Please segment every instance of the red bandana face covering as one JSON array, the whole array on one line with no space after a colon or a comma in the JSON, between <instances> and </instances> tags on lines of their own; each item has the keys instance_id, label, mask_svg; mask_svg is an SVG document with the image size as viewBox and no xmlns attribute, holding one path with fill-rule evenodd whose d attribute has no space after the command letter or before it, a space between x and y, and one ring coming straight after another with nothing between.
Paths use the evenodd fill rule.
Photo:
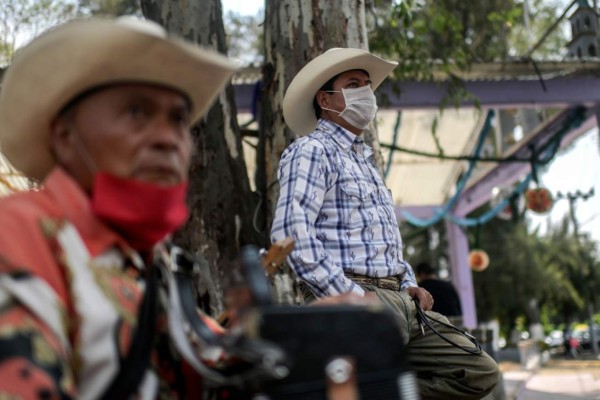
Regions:
<instances>
[{"instance_id":1,"label":"red bandana face covering","mask_svg":"<svg viewBox=\"0 0 600 400\"><path fill-rule=\"evenodd\" d=\"M188 219L188 211L186 203L187 182L170 186L163 186L125 178L121 178L107 173L100 172L95 174L91 202L92 211L102 220L121 234L135 250L144 250L149 249L161 240L181 226Z\"/></svg>"}]
</instances>

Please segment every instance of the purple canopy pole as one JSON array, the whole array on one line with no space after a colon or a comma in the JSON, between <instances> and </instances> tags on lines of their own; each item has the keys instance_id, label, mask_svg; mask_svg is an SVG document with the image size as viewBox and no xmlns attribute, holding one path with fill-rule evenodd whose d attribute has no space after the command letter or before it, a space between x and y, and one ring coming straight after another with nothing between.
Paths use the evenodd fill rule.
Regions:
<instances>
[{"instance_id":1,"label":"purple canopy pole","mask_svg":"<svg viewBox=\"0 0 600 400\"><path fill-rule=\"evenodd\" d=\"M473 106L473 98L478 99L479 103L487 107L503 108L530 107L555 107L560 108L580 104L593 104L600 101L600 79L592 75L571 77L558 77L544 80L544 86L537 80L504 79L498 80L464 81L464 89L474 97L463 100L461 106ZM382 108L403 109L436 109L440 107L440 102L447 93L447 83L439 82L417 82L409 81L399 82L385 81L377 92L385 96L387 102L382 102ZM392 89L396 84L396 90Z\"/></svg>"},{"instance_id":2,"label":"purple canopy pole","mask_svg":"<svg viewBox=\"0 0 600 400\"><path fill-rule=\"evenodd\" d=\"M446 227L452 274L453 283L459 294L461 301L463 316L463 323L465 327L473 329L477 327L477 320L472 279L471 272L468 266L468 253L469 251L468 242L465 234L459 226L447 220L445 223ZM407 211L417 218L431 218L435 211L440 206L396 206L396 215L399 221L403 220L402 211Z\"/></svg>"},{"instance_id":3,"label":"purple canopy pole","mask_svg":"<svg viewBox=\"0 0 600 400\"><path fill-rule=\"evenodd\" d=\"M473 98L477 98L480 104L487 107L503 108L530 107L553 107L560 108L579 104L592 105L600 101L600 80L594 73L580 76L562 76L545 79L543 87L538 79L526 80L515 78L488 80L464 81L464 89L475 96L463 99L460 107L474 107ZM376 93L386 100L380 101L380 108L401 110L416 109L439 109L440 103L447 94L447 83L441 82L417 82L413 81L395 82L387 79L378 89ZM234 88L237 108L239 112L249 112L252 107L254 88L255 82L235 83Z\"/></svg>"},{"instance_id":4,"label":"purple canopy pole","mask_svg":"<svg viewBox=\"0 0 600 400\"><path fill-rule=\"evenodd\" d=\"M445 221L450 259L452 270L452 281L459 294L461 302L463 315L463 325L469 329L473 329L477 327L477 319L475 303L475 299L471 271L468 265L468 259L469 247L467 237L464 231L457 225L447 220Z\"/></svg>"}]
</instances>

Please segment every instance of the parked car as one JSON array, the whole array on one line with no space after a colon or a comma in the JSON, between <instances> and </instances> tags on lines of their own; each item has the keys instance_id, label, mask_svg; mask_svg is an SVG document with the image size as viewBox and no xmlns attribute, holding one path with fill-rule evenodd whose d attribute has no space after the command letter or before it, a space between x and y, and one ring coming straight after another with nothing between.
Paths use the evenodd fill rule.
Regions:
<instances>
[{"instance_id":1,"label":"parked car","mask_svg":"<svg viewBox=\"0 0 600 400\"><path fill-rule=\"evenodd\" d=\"M581 347L584 350L591 350L592 348L591 334L588 325L587 327L575 331L578 332L578 337L580 341ZM600 350L600 325L594 325L594 332L597 345Z\"/></svg>"},{"instance_id":2,"label":"parked car","mask_svg":"<svg viewBox=\"0 0 600 400\"><path fill-rule=\"evenodd\" d=\"M545 342L551 349L554 348L560 347L564 345L564 338L563 331L559 330L554 330L550 332L550 334L545 338Z\"/></svg>"}]
</instances>

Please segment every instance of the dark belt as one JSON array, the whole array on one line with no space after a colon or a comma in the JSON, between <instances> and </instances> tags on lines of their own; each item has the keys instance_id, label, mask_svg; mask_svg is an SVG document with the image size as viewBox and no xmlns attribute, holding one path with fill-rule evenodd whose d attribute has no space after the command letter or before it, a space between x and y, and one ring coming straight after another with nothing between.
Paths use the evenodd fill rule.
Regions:
<instances>
[{"instance_id":1,"label":"dark belt","mask_svg":"<svg viewBox=\"0 0 600 400\"><path fill-rule=\"evenodd\" d=\"M400 291L402 282L404 275L398 275L386 277L373 277L355 274L347 271L343 272L347 278L360 285L369 285L376 286L380 288L385 289L396 291Z\"/></svg>"}]
</instances>

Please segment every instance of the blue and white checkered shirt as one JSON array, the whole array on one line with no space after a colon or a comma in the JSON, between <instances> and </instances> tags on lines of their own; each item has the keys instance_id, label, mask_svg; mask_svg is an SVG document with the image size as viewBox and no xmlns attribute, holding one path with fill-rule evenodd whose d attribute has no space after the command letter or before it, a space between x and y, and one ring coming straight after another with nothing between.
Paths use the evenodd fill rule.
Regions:
<instances>
[{"instance_id":1,"label":"blue and white checkered shirt","mask_svg":"<svg viewBox=\"0 0 600 400\"><path fill-rule=\"evenodd\" d=\"M280 194L272 228L272 242L291 236L295 241L295 248L288 259L291 266L302 280L306 282L317 297L335 295L351 291L363 295L364 290L345 276L344 271L372 277L383 277L405 274L401 289L417 285L412 267L402 258L402 242L391 196L373 162L372 149L364 144L364 140L330 121L320 119L313 133L294 142L282 154L279 169Z\"/></svg>"}]
</instances>

